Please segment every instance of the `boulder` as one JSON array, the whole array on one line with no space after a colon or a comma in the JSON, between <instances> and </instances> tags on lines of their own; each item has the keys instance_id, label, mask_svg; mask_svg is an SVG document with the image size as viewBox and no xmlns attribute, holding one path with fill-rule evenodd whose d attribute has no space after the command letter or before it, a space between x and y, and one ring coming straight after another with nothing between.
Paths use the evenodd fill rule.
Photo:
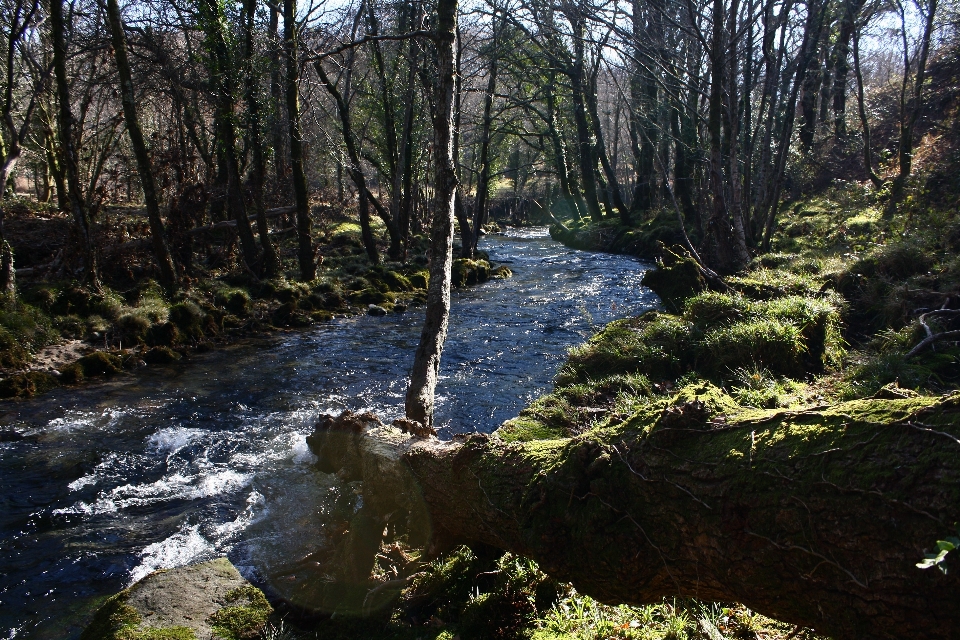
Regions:
<instances>
[{"instance_id":1,"label":"boulder","mask_svg":"<svg viewBox=\"0 0 960 640\"><path fill-rule=\"evenodd\" d=\"M226 557L206 562L153 573L106 601L97 612L93 620L81 636L81 640L115 640L139 638L175 638L179 640L237 640L259 637L272 609L262 592L243 578Z\"/></svg>"}]
</instances>

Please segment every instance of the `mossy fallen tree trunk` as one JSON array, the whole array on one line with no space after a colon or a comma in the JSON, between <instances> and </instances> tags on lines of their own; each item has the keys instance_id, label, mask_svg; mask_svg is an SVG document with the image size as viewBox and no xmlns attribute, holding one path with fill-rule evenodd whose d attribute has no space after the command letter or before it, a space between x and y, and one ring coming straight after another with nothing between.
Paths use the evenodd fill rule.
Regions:
<instances>
[{"instance_id":1,"label":"mossy fallen tree trunk","mask_svg":"<svg viewBox=\"0 0 960 640\"><path fill-rule=\"evenodd\" d=\"M364 505L392 530L400 529L439 550L458 543L484 543L532 558L552 576L605 603L644 604L675 596L740 603L774 618L813 628L838 640L860 638L953 638L960 628L960 565L948 556L949 573L915 566L938 539L951 535L960 513L960 393L940 398L872 399L801 411L744 410L713 387L687 389L612 428L597 429L572 439L505 443L495 436L474 435L449 442L412 436L369 415L326 419L309 440L322 468L362 482Z\"/></svg>"}]
</instances>

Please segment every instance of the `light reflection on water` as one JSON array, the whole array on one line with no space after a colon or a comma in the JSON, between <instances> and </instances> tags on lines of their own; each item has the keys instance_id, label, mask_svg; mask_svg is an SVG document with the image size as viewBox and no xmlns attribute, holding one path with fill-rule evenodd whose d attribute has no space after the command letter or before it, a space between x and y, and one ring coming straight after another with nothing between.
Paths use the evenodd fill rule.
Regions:
<instances>
[{"instance_id":1,"label":"light reflection on water","mask_svg":"<svg viewBox=\"0 0 960 640\"><path fill-rule=\"evenodd\" d=\"M192 357L190 364L154 369L77 390L60 390L35 401L9 405L0 410L0 424L28 436L20 442L0 443L0 630L6 637L75 638L92 602L155 570L226 554L250 576L276 563L308 555L322 540L326 515L345 490L314 469L305 441L318 413L371 410L387 420L401 416L407 371L419 336L422 308L400 316L349 318L265 341ZM548 388L565 352L603 323L653 306L656 297L639 285L645 266L630 258L570 250L550 240L543 229L533 229L485 238L484 248L515 271L515 277L455 293L450 333L444 352L438 395L437 421L443 438L462 431L491 431Z\"/></svg>"}]
</instances>

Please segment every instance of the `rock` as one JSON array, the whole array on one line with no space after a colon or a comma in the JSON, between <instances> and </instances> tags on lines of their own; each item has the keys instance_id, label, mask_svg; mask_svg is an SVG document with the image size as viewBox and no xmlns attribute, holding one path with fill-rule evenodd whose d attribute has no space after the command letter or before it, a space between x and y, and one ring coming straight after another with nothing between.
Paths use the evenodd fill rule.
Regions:
<instances>
[{"instance_id":1,"label":"rock","mask_svg":"<svg viewBox=\"0 0 960 640\"><path fill-rule=\"evenodd\" d=\"M372 316L383 316L387 315L387 311L384 307L374 304L370 304L367 309L367 313Z\"/></svg>"},{"instance_id":2,"label":"rock","mask_svg":"<svg viewBox=\"0 0 960 640\"><path fill-rule=\"evenodd\" d=\"M399 303L394 305L394 312L398 314L403 313L408 310L406 309L408 308L406 304Z\"/></svg>"},{"instance_id":3,"label":"rock","mask_svg":"<svg viewBox=\"0 0 960 640\"><path fill-rule=\"evenodd\" d=\"M181 355L168 347L164 346L159 346L148 349L143 355L143 360L148 364L167 364L175 362L181 359Z\"/></svg>"},{"instance_id":4,"label":"rock","mask_svg":"<svg viewBox=\"0 0 960 640\"><path fill-rule=\"evenodd\" d=\"M159 638L209 640L216 638L238 640L258 637L272 611L263 593L243 578L226 557L204 563L155 572L111 598L97 612L93 620L81 636L81 640L118 640L130 638Z\"/></svg>"}]
</instances>

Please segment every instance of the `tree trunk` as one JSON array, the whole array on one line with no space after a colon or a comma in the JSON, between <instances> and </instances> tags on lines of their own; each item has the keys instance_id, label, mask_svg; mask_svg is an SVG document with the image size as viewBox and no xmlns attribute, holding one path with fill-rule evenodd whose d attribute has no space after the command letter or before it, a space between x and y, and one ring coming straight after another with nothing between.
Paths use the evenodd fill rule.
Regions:
<instances>
[{"instance_id":1,"label":"tree trunk","mask_svg":"<svg viewBox=\"0 0 960 640\"><path fill-rule=\"evenodd\" d=\"M863 149L865 169L869 178L876 188L880 189L886 182L874 171L873 167L871 131L865 105L864 84L860 63L859 46L860 35L858 30L853 37L853 52L854 68L857 86L857 94L858 114L861 122L863 141Z\"/></svg>"},{"instance_id":2,"label":"tree trunk","mask_svg":"<svg viewBox=\"0 0 960 640\"><path fill-rule=\"evenodd\" d=\"M256 0L244 0L244 60L247 77L246 96L248 124L248 140L253 155L250 170L250 180L259 239L263 254L262 273L268 278L276 277L280 272L281 264L269 235L269 229L265 215L264 188L266 169L266 161L263 138L261 109L259 99L259 84L256 74L254 58L254 47Z\"/></svg>"},{"instance_id":3,"label":"tree trunk","mask_svg":"<svg viewBox=\"0 0 960 640\"><path fill-rule=\"evenodd\" d=\"M292 174L295 198L298 241L298 257L302 281L314 280L316 273L316 267L311 233L312 227L310 216L307 184L304 166L303 137L300 121L299 86L298 34L296 27L296 0L284 0L284 37L286 57L286 102L289 125L289 138Z\"/></svg>"},{"instance_id":4,"label":"tree trunk","mask_svg":"<svg viewBox=\"0 0 960 640\"><path fill-rule=\"evenodd\" d=\"M216 122L218 145L218 162L226 180L226 203L232 218L236 221L243 261L249 270L256 272L259 261L259 253L246 210L236 146L236 124L234 120L234 89L232 85L233 69L225 28L226 18L223 5L216 0L201 0L201 19L206 37L206 45L210 61L213 88L216 96Z\"/></svg>"},{"instance_id":5,"label":"tree trunk","mask_svg":"<svg viewBox=\"0 0 960 640\"><path fill-rule=\"evenodd\" d=\"M849 67L850 46L856 23L865 0L845 0L842 20L835 50L835 71L833 97L834 130L837 138L844 141L847 135L846 124L846 104Z\"/></svg>"},{"instance_id":6,"label":"tree trunk","mask_svg":"<svg viewBox=\"0 0 960 640\"><path fill-rule=\"evenodd\" d=\"M119 74L121 100L128 133L135 156L149 221L153 248L160 272L161 283L168 292L173 293L178 287L177 274L166 243L164 225L161 216L158 196L151 161L136 109L136 99L128 56L125 35L118 0L107 0L107 9L115 60Z\"/></svg>"},{"instance_id":7,"label":"tree trunk","mask_svg":"<svg viewBox=\"0 0 960 640\"><path fill-rule=\"evenodd\" d=\"M926 68L935 21L938 0L930 0L924 20L924 27L916 63L917 67L913 83L911 97L901 100L901 114L898 156L899 162L899 171L892 184L891 195L885 215L890 217L903 197L906 181L912 171L912 164L914 143L913 138L916 125L922 105L922 97ZM906 88L906 79L909 75L908 65L905 61L904 72L904 88ZM905 59L909 56L905 52ZM906 38L903 45L906 46Z\"/></svg>"},{"instance_id":8,"label":"tree trunk","mask_svg":"<svg viewBox=\"0 0 960 640\"><path fill-rule=\"evenodd\" d=\"M5 304L13 304L16 300L16 271L14 265L14 256L12 248L5 238L3 225L5 213L1 205L0 208L0 297Z\"/></svg>"},{"instance_id":9,"label":"tree trunk","mask_svg":"<svg viewBox=\"0 0 960 640\"><path fill-rule=\"evenodd\" d=\"M457 12L458 6L457 0L439 0L438 8L436 42L437 52L437 78L436 109L433 115L436 162L435 192L436 202L431 231L430 260L426 315L410 377L410 383L405 400L406 417L429 427L433 426L434 403L441 356L449 322L454 210L454 200L457 182L453 135Z\"/></svg>"},{"instance_id":10,"label":"tree trunk","mask_svg":"<svg viewBox=\"0 0 960 640\"><path fill-rule=\"evenodd\" d=\"M473 217L474 239L473 249L476 249L479 239L480 231L487 218L488 202L490 186L491 168L490 150L492 133L494 96L496 92L497 79L499 68L499 36L501 24L498 20L497 9L493 10L492 23L494 31L487 74L487 86L484 94L483 111L481 123L479 159L477 186ZM563 175L560 179L564 181L567 176Z\"/></svg>"},{"instance_id":11,"label":"tree trunk","mask_svg":"<svg viewBox=\"0 0 960 640\"><path fill-rule=\"evenodd\" d=\"M361 229L361 239L370 261L374 264L380 264L380 258L372 232L370 221L370 204L372 197L368 190L359 149L353 133L351 116L344 96L327 74L322 65L322 61L318 60L313 65L322 83L334 99L340 119L345 144L351 164L348 168L348 172L358 191L358 200L359 218ZM349 90L349 84L346 85L345 92Z\"/></svg>"},{"instance_id":12,"label":"tree trunk","mask_svg":"<svg viewBox=\"0 0 960 640\"><path fill-rule=\"evenodd\" d=\"M66 28L63 12L63 0L50 0L50 32L54 63L54 72L59 103L58 117L61 154L68 199L79 239L83 275L81 279L98 291L101 287L96 259L96 255L90 231L90 218L82 191L78 155L74 135L74 121L70 101L70 87L66 69L67 45L65 40Z\"/></svg>"},{"instance_id":13,"label":"tree trunk","mask_svg":"<svg viewBox=\"0 0 960 640\"><path fill-rule=\"evenodd\" d=\"M954 638L960 625L960 564L953 551L948 558L949 573L915 566L938 539L950 534L960 516L960 397L854 401L825 409L780 410L710 418L699 400L682 403L571 439L508 444L482 433L450 442L410 436L367 415L327 419L308 440L323 470L361 483L364 505L377 515L371 530L382 531L388 519L436 552L455 544L486 544L534 559L546 573L607 604L651 604L669 596L742 603L759 612L840 640L911 638L925 640Z\"/></svg>"},{"instance_id":14,"label":"tree trunk","mask_svg":"<svg viewBox=\"0 0 960 640\"><path fill-rule=\"evenodd\" d=\"M289 175L287 165L288 152L287 145L287 133L284 126L283 115L285 108L285 98L282 60L284 43L279 34L279 18L281 10L277 3L269 2L270 14L268 27L269 53L271 76L270 82L271 104L270 126L273 143L273 156L276 185L276 191L284 198L288 198L289 182Z\"/></svg>"}]
</instances>

